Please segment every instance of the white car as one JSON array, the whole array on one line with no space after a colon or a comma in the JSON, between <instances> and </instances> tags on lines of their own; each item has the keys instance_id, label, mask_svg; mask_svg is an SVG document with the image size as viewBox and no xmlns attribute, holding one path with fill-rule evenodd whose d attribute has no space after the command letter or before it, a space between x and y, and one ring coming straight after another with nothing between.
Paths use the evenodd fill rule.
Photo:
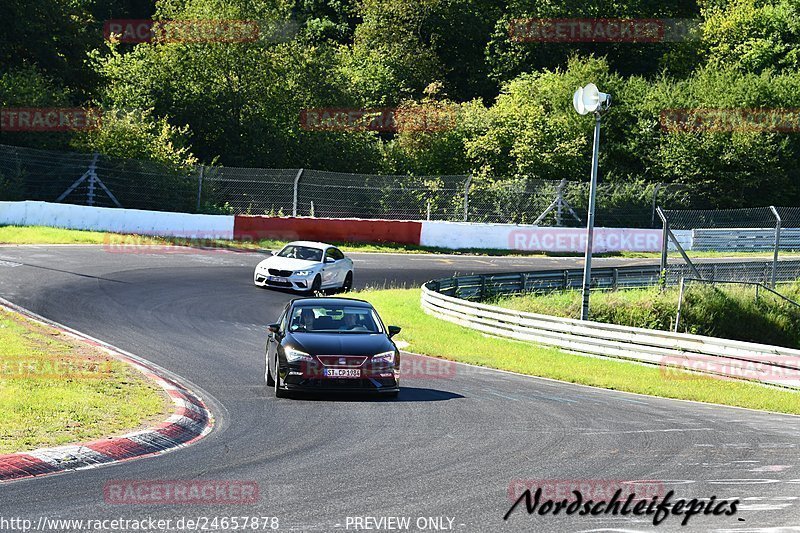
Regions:
<instances>
[{"instance_id":1,"label":"white car","mask_svg":"<svg viewBox=\"0 0 800 533\"><path fill-rule=\"evenodd\" d=\"M279 252L262 261L256 266L254 274L254 285L261 287L270 287L312 292L316 292L325 289L340 289L347 292L353 287L353 262L334 246L320 242L296 241L288 244Z\"/></svg>"}]
</instances>

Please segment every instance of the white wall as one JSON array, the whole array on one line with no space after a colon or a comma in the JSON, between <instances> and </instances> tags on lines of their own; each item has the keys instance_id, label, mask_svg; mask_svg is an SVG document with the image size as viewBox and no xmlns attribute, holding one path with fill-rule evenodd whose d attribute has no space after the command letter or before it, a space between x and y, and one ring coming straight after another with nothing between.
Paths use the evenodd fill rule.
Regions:
<instances>
[{"instance_id":1,"label":"white wall","mask_svg":"<svg viewBox=\"0 0 800 533\"><path fill-rule=\"evenodd\" d=\"M134 234L184 237L188 238L233 239L234 216L179 213L126 209L96 207L33 201L22 202L0 202L0 225L46 226L73 229L105 231Z\"/></svg>"},{"instance_id":2,"label":"white wall","mask_svg":"<svg viewBox=\"0 0 800 533\"><path fill-rule=\"evenodd\" d=\"M534 251L561 252L583 252L585 248L586 228L564 228L523 225L493 224L437 221L424 221L421 234L421 245L443 247L456 249L471 248L483 248ZM593 251L598 252L627 251L643 251L656 252L661 250L662 231L658 229L595 228Z\"/></svg>"}]
</instances>

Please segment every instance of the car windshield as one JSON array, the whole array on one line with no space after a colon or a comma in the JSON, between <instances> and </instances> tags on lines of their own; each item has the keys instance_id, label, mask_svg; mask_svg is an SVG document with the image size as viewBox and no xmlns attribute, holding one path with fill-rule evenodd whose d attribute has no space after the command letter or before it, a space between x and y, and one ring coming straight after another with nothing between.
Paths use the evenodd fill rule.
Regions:
<instances>
[{"instance_id":1,"label":"car windshield","mask_svg":"<svg viewBox=\"0 0 800 533\"><path fill-rule=\"evenodd\" d=\"M380 322L374 310L368 307L359 307L344 305L314 305L312 306L298 306L293 309L289 328L291 332L323 333L373 334L382 332Z\"/></svg>"},{"instance_id":2,"label":"car windshield","mask_svg":"<svg viewBox=\"0 0 800 533\"><path fill-rule=\"evenodd\" d=\"M281 250L277 255L279 257L298 259L309 261L321 262L323 250L315 248L303 246L288 245Z\"/></svg>"}]
</instances>

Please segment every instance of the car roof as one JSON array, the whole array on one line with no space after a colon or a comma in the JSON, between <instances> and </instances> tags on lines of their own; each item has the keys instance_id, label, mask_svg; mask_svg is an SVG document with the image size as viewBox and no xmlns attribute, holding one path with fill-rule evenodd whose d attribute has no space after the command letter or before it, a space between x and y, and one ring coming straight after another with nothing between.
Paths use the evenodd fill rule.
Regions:
<instances>
[{"instance_id":1,"label":"car roof","mask_svg":"<svg viewBox=\"0 0 800 533\"><path fill-rule=\"evenodd\" d=\"M311 241L294 241L286 244L285 246L291 246L289 245L311 247L324 249L329 247L333 247L333 245L321 242Z\"/></svg>"},{"instance_id":2,"label":"car roof","mask_svg":"<svg viewBox=\"0 0 800 533\"><path fill-rule=\"evenodd\" d=\"M309 297L307 298L296 298L291 301L292 306L301 305L318 305L322 306L327 305L347 305L357 307L371 308L373 307L370 303L363 300L339 297Z\"/></svg>"}]
</instances>

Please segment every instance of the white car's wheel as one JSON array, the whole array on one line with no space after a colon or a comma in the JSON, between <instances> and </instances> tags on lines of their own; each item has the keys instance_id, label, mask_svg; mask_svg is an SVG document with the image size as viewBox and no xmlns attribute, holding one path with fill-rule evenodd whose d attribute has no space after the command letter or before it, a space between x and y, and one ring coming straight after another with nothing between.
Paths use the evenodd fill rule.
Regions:
<instances>
[{"instance_id":1,"label":"white car's wheel","mask_svg":"<svg viewBox=\"0 0 800 533\"><path fill-rule=\"evenodd\" d=\"M352 290L353 284L353 272L349 271L346 275L342 285L341 287L341 291L344 292L348 292Z\"/></svg>"}]
</instances>

